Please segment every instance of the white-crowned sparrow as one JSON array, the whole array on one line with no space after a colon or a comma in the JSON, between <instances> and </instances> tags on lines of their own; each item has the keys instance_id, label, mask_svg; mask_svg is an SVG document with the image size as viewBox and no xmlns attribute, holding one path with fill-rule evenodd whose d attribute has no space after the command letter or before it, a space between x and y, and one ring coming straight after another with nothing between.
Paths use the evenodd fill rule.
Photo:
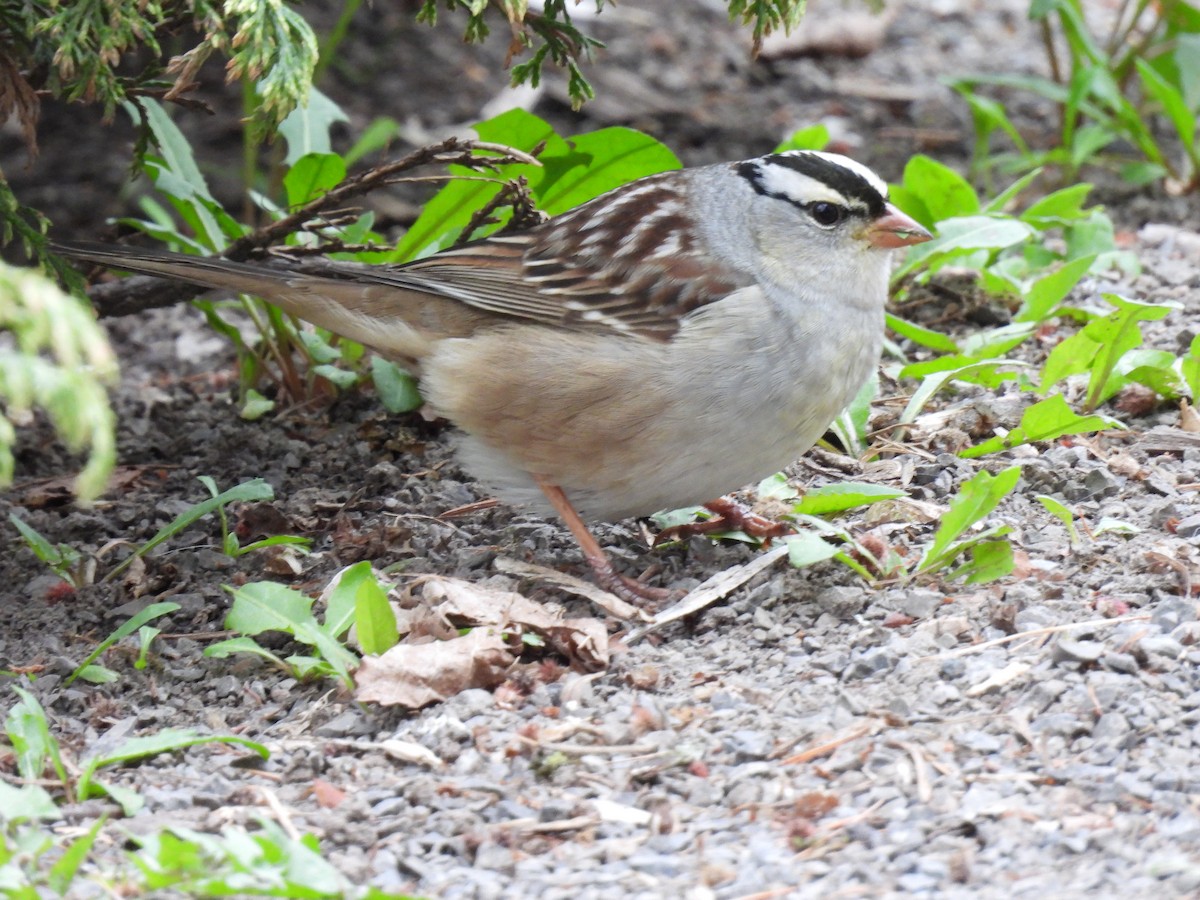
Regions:
<instances>
[{"instance_id":1,"label":"white-crowned sparrow","mask_svg":"<svg viewBox=\"0 0 1200 900\"><path fill-rule=\"evenodd\" d=\"M412 369L428 406L463 430L459 455L466 470L510 503L560 514L606 587L622 586L582 519L619 519L711 500L783 468L805 452L853 397L878 361L888 286L890 250L928 240L929 232L887 202L887 185L869 169L841 155L794 150L749 160L662 173L630 183L524 232L496 236L401 266L328 262L320 276L260 265L101 245L68 245L70 255L119 268L257 295L296 316L372 347Z\"/></svg>"}]
</instances>

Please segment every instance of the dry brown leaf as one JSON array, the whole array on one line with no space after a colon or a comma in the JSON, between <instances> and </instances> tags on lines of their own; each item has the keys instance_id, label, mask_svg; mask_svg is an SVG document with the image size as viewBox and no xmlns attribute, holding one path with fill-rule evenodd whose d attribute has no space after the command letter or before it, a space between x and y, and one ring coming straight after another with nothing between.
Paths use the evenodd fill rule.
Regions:
<instances>
[{"instance_id":1,"label":"dry brown leaf","mask_svg":"<svg viewBox=\"0 0 1200 900\"><path fill-rule=\"evenodd\" d=\"M346 799L346 792L321 779L315 779L312 786L313 795L319 806L326 809L335 809Z\"/></svg>"},{"instance_id":2,"label":"dry brown leaf","mask_svg":"<svg viewBox=\"0 0 1200 900\"><path fill-rule=\"evenodd\" d=\"M492 589L456 579L434 576L422 581L422 596L429 603L435 605L435 611L460 625L492 625L508 631L532 632L542 637L557 651L586 671L596 671L607 667L609 655L607 630L599 620L588 618L565 618L519 593Z\"/></svg>"},{"instance_id":3,"label":"dry brown leaf","mask_svg":"<svg viewBox=\"0 0 1200 900\"><path fill-rule=\"evenodd\" d=\"M1184 432L1193 433L1200 433L1200 413L1185 400L1180 400L1180 427Z\"/></svg>"},{"instance_id":4,"label":"dry brown leaf","mask_svg":"<svg viewBox=\"0 0 1200 900\"><path fill-rule=\"evenodd\" d=\"M0 123L5 122L15 114L29 155L34 158L38 152L36 137L36 129L39 113L39 101L35 91L21 73L19 66L2 46L0 46Z\"/></svg>"},{"instance_id":5,"label":"dry brown leaf","mask_svg":"<svg viewBox=\"0 0 1200 900\"><path fill-rule=\"evenodd\" d=\"M506 639L497 628L479 627L456 639L419 644L398 644L379 657L366 656L355 674L357 701L415 709L440 701L470 688L490 689L503 682L516 656L510 649Z\"/></svg>"},{"instance_id":6,"label":"dry brown leaf","mask_svg":"<svg viewBox=\"0 0 1200 900\"><path fill-rule=\"evenodd\" d=\"M947 509L944 505L903 497L879 501L870 505L865 513L863 522L866 527L871 527L885 523L928 524L939 520Z\"/></svg>"}]
</instances>

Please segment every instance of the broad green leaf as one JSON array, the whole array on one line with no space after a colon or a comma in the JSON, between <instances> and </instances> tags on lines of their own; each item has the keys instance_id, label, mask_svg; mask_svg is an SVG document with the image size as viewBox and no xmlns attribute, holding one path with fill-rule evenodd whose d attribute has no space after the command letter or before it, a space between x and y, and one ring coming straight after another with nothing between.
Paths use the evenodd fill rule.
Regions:
<instances>
[{"instance_id":1,"label":"broad green leaf","mask_svg":"<svg viewBox=\"0 0 1200 900\"><path fill-rule=\"evenodd\" d=\"M18 788L0 780L0 825L7 823L12 824L28 821L61 819L63 814L50 794L41 785L31 784ZM4 848L0 842L0 867L4 864ZM38 899L31 894L32 900Z\"/></svg>"},{"instance_id":2,"label":"broad green leaf","mask_svg":"<svg viewBox=\"0 0 1200 900\"><path fill-rule=\"evenodd\" d=\"M930 224L954 217L972 216L980 211L979 199L971 185L957 172L925 155L916 155L906 165L903 177L903 187L919 198L932 217Z\"/></svg>"},{"instance_id":3,"label":"broad green leaf","mask_svg":"<svg viewBox=\"0 0 1200 900\"><path fill-rule=\"evenodd\" d=\"M828 127L823 124L819 124L800 129L792 133L789 138L777 146L774 152L785 152L791 150L824 150L828 145L831 139Z\"/></svg>"},{"instance_id":4,"label":"broad green leaf","mask_svg":"<svg viewBox=\"0 0 1200 900\"><path fill-rule=\"evenodd\" d=\"M353 598L354 614L358 643L364 654L380 655L395 645L399 639L396 618L389 603L387 594L376 579L370 563L365 560L344 570L334 593L344 593Z\"/></svg>"},{"instance_id":5,"label":"broad green leaf","mask_svg":"<svg viewBox=\"0 0 1200 900\"><path fill-rule=\"evenodd\" d=\"M1146 90L1162 107L1167 117L1171 122L1189 154L1192 154L1196 144L1197 117L1189 107L1182 93L1170 84L1147 62L1140 58L1135 58L1134 62Z\"/></svg>"},{"instance_id":6,"label":"broad green leaf","mask_svg":"<svg viewBox=\"0 0 1200 900\"><path fill-rule=\"evenodd\" d=\"M375 355L372 359L372 378L378 395L385 408L392 413L401 413L410 412L420 408L424 401L420 393L417 379L406 370L391 361Z\"/></svg>"},{"instance_id":7,"label":"broad green leaf","mask_svg":"<svg viewBox=\"0 0 1200 900\"><path fill-rule=\"evenodd\" d=\"M332 126L339 122L350 122L349 117L336 103L316 88L311 88L306 102L295 107L279 125L278 131L285 139L287 146L285 162L292 167L303 157L309 154L329 155L332 151L330 134Z\"/></svg>"},{"instance_id":8,"label":"broad green leaf","mask_svg":"<svg viewBox=\"0 0 1200 900\"><path fill-rule=\"evenodd\" d=\"M280 657L260 645L252 638L244 636L238 636L211 645L205 649L204 653L206 657L222 659L227 658L237 653L246 653L259 656L277 665L282 669L286 670L287 666Z\"/></svg>"},{"instance_id":9,"label":"broad green leaf","mask_svg":"<svg viewBox=\"0 0 1200 900\"><path fill-rule=\"evenodd\" d=\"M364 157L376 151L387 147L394 139L400 135L401 127L397 121L389 117L383 116L376 118L364 128L354 144L343 157L348 168Z\"/></svg>"},{"instance_id":10,"label":"broad green leaf","mask_svg":"<svg viewBox=\"0 0 1200 900\"><path fill-rule=\"evenodd\" d=\"M804 568L835 557L840 552L838 547L826 541L817 533L808 531L803 531L793 535L783 538L788 548L789 563L796 568Z\"/></svg>"},{"instance_id":11,"label":"broad green leaf","mask_svg":"<svg viewBox=\"0 0 1200 900\"><path fill-rule=\"evenodd\" d=\"M1092 184L1082 183L1063 188L1052 193L1031 204L1020 216L1020 220L1043 227L1076 220L1084 216L1084 209L1083 205L1092 189Z\"/></svg>"},{"instance_id":12,"label":"broad green leaf","mask_svg":"<svg viewBox=\"0 0 1200 900\"><path fill-rule=\"evenodd\" d=\"M388 257L392 261L404 262L448 246L469 223L474 213L494 197L501 187L499 181L524 175L533 185L540 180L540 169L527 165L501 166L497 173L475 173L460 167L450 167L450 173L462 176L451 181L426 203L421 214ZM481 140L506 145L525 152L531 152L544 143L546 153L566 154L570 149L547 122L522 110L513 110L474 126ZM497 180L477 180L490 177Z\"/></svg>"},{"instance_id":13,"label":"broad green leaf","mask_svg":"<svg viewBox=\"0 0 1200 900\"><path fill-rule=\"evenodd\" d=\"M960 451L959 456L965 458L974 458L991 453L998 452L1031 442L1053 440L1066 435L1093 432L1124 427L1119 421L1108 416L1094 414L1081 416L1073 412L1060 394L1055 394L1030 406L1024 411L1020 424L1002 437L998 436L975 446Z\"/></svg>"},{"instance_id":14,"label":"broad green leaf","mask_svg":"<svg viewBox=\"0 0 1200 900\"><path fill-rule=\"evenodd\" d=\"M1022 304L1014 318L1018 322L1039 322L1052 315L1055 308L1068 294L1088 271L1096 258L1094 253L1070 261L1034 281L1025 292Z\"/></svg>"},{"instance_id":15,"label":"broad green leaf","mask_svg":"<svg viewBox=\"0 0 1200 900\"><path fill-rule=\"evenodd\" d=\"M18 772L23 779L30 781L41 780L49 763L60 781L66 781L67 774L60 757L58 744L50 732L48 718L44 709L34 695L25 689L14 685L12 690L21 700L10 708L5 720L5 731L14 752Z\"/></svg>"},{"instance_id":16,"label":"broad green leaf","mask_svg":"<svg viewBox=\"0 0 1200 900\"><path fill-rule=\"evenodd\" d=\"M330 153L308 153L296 161L284 175L284 185L290 210L296 209L323 195L342 181L346 175L346 166L341 157Z\"/></svg>"},{"instance_id":17,"label":"broad green leaf","mask_svg":"<svg viewBox=\"0 0 1200 900\"><path fill-rule=\"evenodd\" d=\"M970 560L947 575L952 580L965 576L965 584L981 584L993 581L1011 574L1014 568L1013 552L1010 542L1006 540L982 541L971 545L969 549Z\"/></svg>"},{"instance_id":18,"label":"broad green leaf","mask_svg":"<svg viewBox=\"0 0 1200 900\"><path fill-rule=\"evenodd\" d=\"M938 235L932 240L911 248L905 261L893 275L893 281L897 281L936 257L952 256L975 250L1000 250L1028 240L1035 234L1033 227L1016 219L979 215L951 219L938 223Z\"/></svg>"},{"instance_id":19,"label":"broad green leaf","mask_svg":"<svg viewBox=\"0 0 1200 900\"><path fill-rule=\"evenodd\" d=\"M234 601L225 623L227 628L248 635L256 635L269 629L290 633L297 640L316 648L322 657L334 667L347 685L352 684L349 672L358 664L358 658L337 641L336 637L318 623L311 612L312 600L299 592L273 582L255 582L233 589Z\"/></svg>"},{"instance_id":20,"label":"broad green leaf","mask_svg":"<svg viewBox=\"0 0 1200 900\"><path fill-rule=\"evenodd\" d=\"M941 353L957 353L959 349L956 343L947 335L908 321L889 313L885 317L887 327L897 334L907 338L917 344Z\"/></svg>"},{"instance_id":21,"label":"broad green leaf","mask_svg":"<svg viewBox=\"0 0 1200 900\"><path fill-rule=\"evenodd\" d=\"M624 127L610 127L571 138L569 151L565 154L544 153L540 158L544 168L540 189L535 191L540 207L550 215L557 215L637 178L680 168L680 161L667 147L648 135Z\"/></svg>"},{"instance_id":22,"label":"broad green leaf","mask_svg":"<svg viewBox=\"0 0 1200 900\"><path fill-rule=\"evenodd\" d=\"M963 484L957 495L951 500L949 509L944 515L932 542L923 555L917 571L922 572L939 566L944 563L944 556L958 538L972 526L983 519L993 511L1003 498L1014 489L1020 476L1020 466L1012 466L994 476L983 470Z\"/></svg>"}]
</instances>

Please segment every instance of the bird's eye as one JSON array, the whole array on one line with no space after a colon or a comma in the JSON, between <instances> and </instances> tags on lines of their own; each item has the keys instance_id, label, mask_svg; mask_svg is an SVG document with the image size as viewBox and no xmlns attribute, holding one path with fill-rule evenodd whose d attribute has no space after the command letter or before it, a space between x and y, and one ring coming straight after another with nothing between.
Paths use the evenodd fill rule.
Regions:
<instances>
[{"instance_id":1,"label":"bird's eye","mask_svg":"<svg viewBox=\"0 0 1200 900\"><path fill-rule=\"evenodd\" d=\"M824 227L832 227L842 220L844 212L840 206L829 202L815 202L809 208L809 213L816 223Z\"/></svg>"}]
</instances>

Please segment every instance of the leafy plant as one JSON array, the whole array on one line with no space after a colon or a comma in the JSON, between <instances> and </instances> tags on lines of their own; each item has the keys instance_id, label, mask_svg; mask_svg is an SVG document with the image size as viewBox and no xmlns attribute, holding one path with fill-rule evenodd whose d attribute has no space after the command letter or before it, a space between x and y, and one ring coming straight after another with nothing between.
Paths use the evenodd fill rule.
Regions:
<instances>
[{"instance_id":1,"label":"leafy plant","mask_svg":"<svg viewBox=\"0 0 1200 900\"><path fill-rule=\"evenodd\" d=\"M14 750L20 775L26 781L37 782L49 772L76 802L99 796L108 796L121 805L127 815L133 815L142 805L141 797L129 789L106 783L97 777L102 769L208 743L240 744L266 759L270 754L261 744L236 736L207 735L188 729L169 729L154 735L130 738L102 753L87 755L69 766L64 762L62 749L53 735L46 711L31 693L21 687L13 687L20 700L10 709L5 721L5 733ZM7 819L4 810L12 808L0 804L0 820Z\"/></svg>"},{"instance_id":2,"label":"leafy plant","mask_svg":"<svg viewBox=\"0 0 1200 900\"><path fill-rule=\"evenodd\" d=\"M102 581L114 580L139 558L164 542L179 534L203 517L215 512L219 515L222 532L222 548L229 556L236 557L273 546L287 545L303 551L310 542L307 538L288 535L273 536L242 547L236 534L229 527L224 507L231 503L271 501L274 497L272 486L260 479L254 479L219 493L213 480L207 476L199 476L200 480L212 495L209 499L191 506L162 528L147 542L135 548L129 556L108 571ZM95 560L66 544L54 545L34 528L10 513L9 519L33 553L58 575L76 588L91 582L95 571Z\"/></svg>"},{"instance_id":3,"label":"leafy plant","mask_svg":"<svg viewBox=\"0 0 1200 900\"><path fill-rule=\"evenodd\" d=\"M210 646L205 652L206 657L225 658L235 653L249 653L264 658L300 679L331 676L339 677L346 686L353 687L351 673L359 664L359 657L342 643L351 627L355 628L357 642L363 653L378 655L395 645L399 638L396 619L384 590L367 561L345 568L332 579L325 593L325 616L319 622L312 612L313 600L300 592L273 582L257 582L229 589L235 598L224 625L240 636ZM294 655L282 658L261 646L253 637L268 631L286 632L299 642L313 648L315 655Z\"/></svg>"},{"instance_id":4,"label":"leafy plant","mask_svg":"<svg viewBox=\"0 0 1200 900\"><path fill-rule=\"evenodd\" d=\"M36 409L45 410L61 438L73 452L87 451L87 462L75 481L76 494L83 500L92 500L102 492L115 462L115 421L104 386L116 380L117 366L106 338L91 312L39 273L12 268L0 262L0 331L12 334L14 346L0 345L0 469L0 487L10 484L14 474L15 421Z\"/></svg>"},{"instance_id":5,"label":"leafy plant","mask_svg":"<svg viewBox=\"0 0 1200 900\"><path fill-rule=\"evenodd\" d=\"M973 115L976 139L975 168L998 167L1006 171L1023 171L1050 164L1061 168L1065 182L1074 180L1084 164L1119 164L1123 177L1136 184L1167 178L1170 191L1185 193L1200 188L1200 148L1197 128L1200 94L1200 10L1186 0L1132 0L1121 4L1104 39L1088 24L1084 0L1030 0L1029 17L1041 30L1051 76L973 75L950 82L966 100ZM983 85L1031 92L1056 104L1059 111L1058 144L1047 151L1036 151L1026 142L1001 103L979 91ZM991 153L991 139L998 131L1007 136L1015 149L1011 153ZM1131 161L1127 154L1105 152L1121 141L1141 158ZM1162 131L1170 131L1170 144L1158 136Z\"/></svg>"}]
</instances>

